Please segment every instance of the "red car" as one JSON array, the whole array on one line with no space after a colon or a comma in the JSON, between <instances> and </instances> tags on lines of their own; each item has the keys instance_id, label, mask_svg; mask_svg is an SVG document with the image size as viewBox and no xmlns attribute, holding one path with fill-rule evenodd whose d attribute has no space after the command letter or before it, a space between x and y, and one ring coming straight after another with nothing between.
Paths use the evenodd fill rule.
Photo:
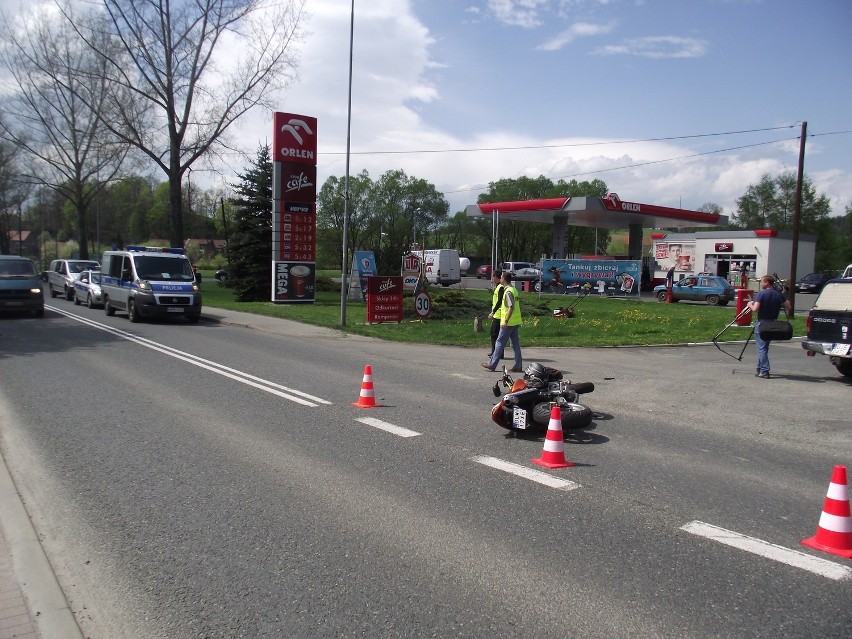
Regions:
<instances>
[{"instance_id":1,"label":"red car","mask_svg":"<svg viewBox=\"0 0 852 639\"><path fill-rule=\"evenodd\" d=\"M492 271L492 265L483 265L478 267L476 271L476 279L486 278L490 278Z\"/></svg>"},{"instance_id":2,"label":"red car","mask_svg":"<svg viewBox=\"0 0 852 639\"><path fill-rule=\"evenodd\" d=\"M489 278L491 277L491 264L484 264L477 269L476 270L476 279Z\"/></svg>"}]
</instances>

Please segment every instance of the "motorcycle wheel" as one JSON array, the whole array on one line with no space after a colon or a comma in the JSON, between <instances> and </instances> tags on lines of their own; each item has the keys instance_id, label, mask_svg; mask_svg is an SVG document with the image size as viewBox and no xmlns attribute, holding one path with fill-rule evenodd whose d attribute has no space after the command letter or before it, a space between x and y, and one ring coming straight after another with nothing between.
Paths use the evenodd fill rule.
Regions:
<instances>
[{"instance_id":1,"label":"motorcycle wheel","mask_svg":"<svg viewBox=\"0 0 852 639\"><path fill-rule=\"evenodd\" d=\"M594 415L589 407L579 403L569 402L565 402L560 407L562 429L575 429L587 427L591 422ZM532 418L535 423L542 426L549 425L551 410L551 404L547 402L542 402L534 406Z\"/></svg>"},{"instance_id":2,"label":"motorcycle wheel","mask_svg":"<svg viewBox=\"0 0 852 639\"><path fill-rule=\"evenodd\" d=\"M574 391L578 394L582 394L589 393L594 391L595 387L594 383L590 382L579 382L575 383L570 383L567 387Z\"/></svg>"}]
</instances>

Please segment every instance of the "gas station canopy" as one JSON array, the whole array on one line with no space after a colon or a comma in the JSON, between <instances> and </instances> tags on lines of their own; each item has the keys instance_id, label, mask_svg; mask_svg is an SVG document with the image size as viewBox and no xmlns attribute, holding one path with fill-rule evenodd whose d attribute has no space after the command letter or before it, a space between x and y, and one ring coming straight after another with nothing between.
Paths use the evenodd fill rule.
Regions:
<instances>
[{"instance_id":1,"label":"gas station canopy","mask_svg":"<svg viewBox=\"0 0 852 639\"><path fill-rule=\"evenodd\" d=\"M728 217L715 213L710 213L638 203L621 201L616 194L610 193L605 198L585 196L581 197L559 198L468 205L465 213L470 217L491 217L496 211L500 220L524 221L548 224L562 223L577 226L612 229L624 229L633 227L675 229L722 226L728 223Z\"/></svg>"}]
</instances>

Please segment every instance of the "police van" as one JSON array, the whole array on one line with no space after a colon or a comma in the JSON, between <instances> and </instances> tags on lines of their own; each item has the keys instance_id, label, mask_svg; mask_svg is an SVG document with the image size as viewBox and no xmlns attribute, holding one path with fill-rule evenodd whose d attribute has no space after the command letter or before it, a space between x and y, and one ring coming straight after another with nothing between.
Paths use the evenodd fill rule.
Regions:
<instances>
[{"instance_id":1,"label":"police van","mask_svg":"<svg viewBox=\"0 0 852 639\"><path fill-rule=\"evenodd\" d=\"M185 254L184 249L134 246L127 246L125 250L105 251L101 263L101 286L106 315L113 316L118 311L127 313L129 320L134 323L148 317L184 316L191 322L198 322L202 307L202 301L190 260Z\"/></svg>"}]
</instances>

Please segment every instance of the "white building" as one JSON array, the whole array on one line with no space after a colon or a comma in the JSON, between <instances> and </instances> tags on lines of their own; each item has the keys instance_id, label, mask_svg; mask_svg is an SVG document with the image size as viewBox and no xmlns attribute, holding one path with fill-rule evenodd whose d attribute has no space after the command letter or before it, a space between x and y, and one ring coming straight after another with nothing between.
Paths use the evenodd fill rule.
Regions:
<instances>
[{"instance_id":1,"label":"white building","mask_svg":"<svg viewBox=\"0 0 852 639\"><path fill-rule=\"evenodd\" d=\"M675 266L675 281L690 274L705 273L724 277L736 285L741 285L744 267L749 280L768 274L777 274L784 279L790 278L793 246L793 232L764 229L747 231L716 231L689 233L653 233L652 276L657 283L664 282L668 271ZM814 271L816 236L799 234L795 280Z\"/></svg>"}]
</instances>

